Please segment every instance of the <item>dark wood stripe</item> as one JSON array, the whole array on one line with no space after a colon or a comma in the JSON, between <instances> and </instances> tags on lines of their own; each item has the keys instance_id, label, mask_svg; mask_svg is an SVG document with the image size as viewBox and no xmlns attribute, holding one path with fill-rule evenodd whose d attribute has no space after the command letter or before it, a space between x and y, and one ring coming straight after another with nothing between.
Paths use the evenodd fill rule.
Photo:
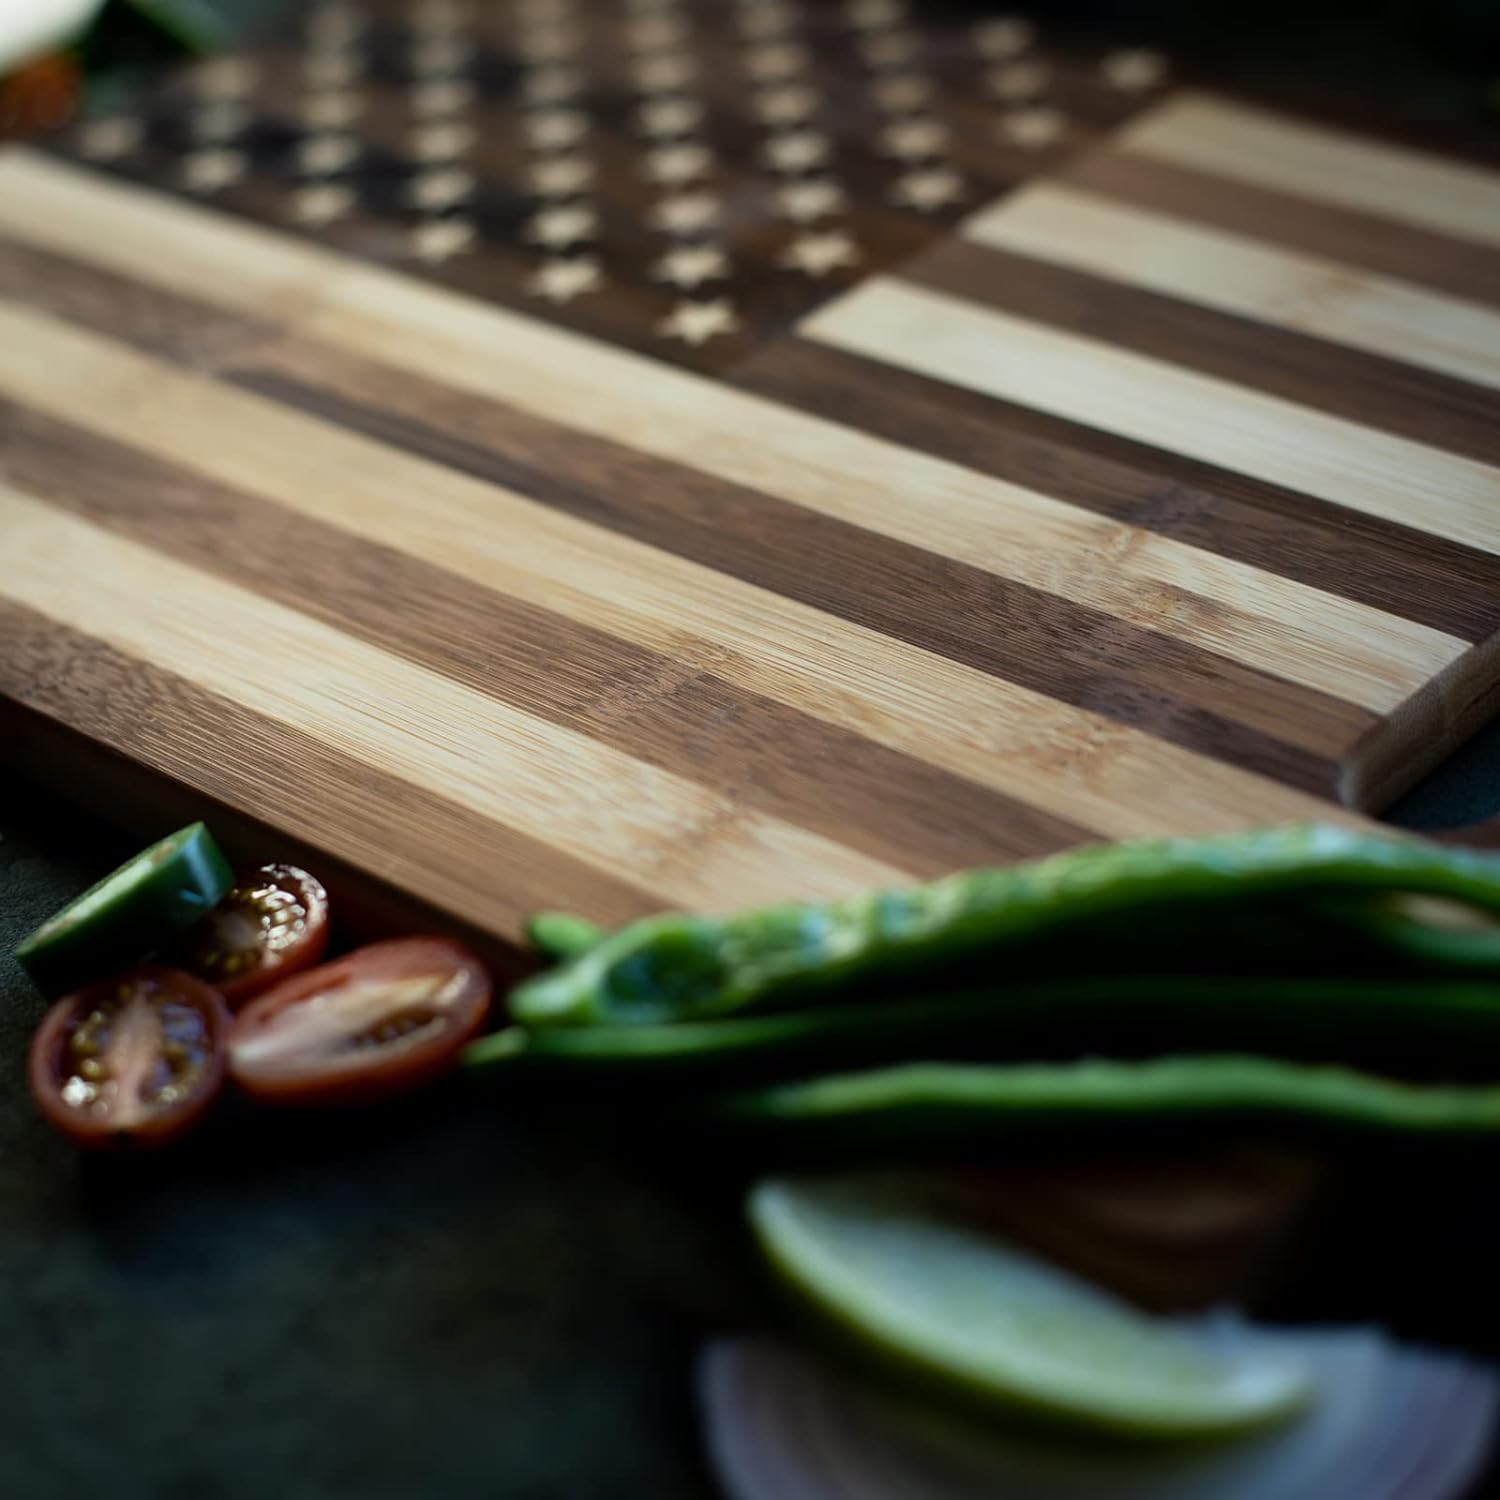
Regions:
<instances>
[{"instance_id":1,"label":"dark wood stripe","mask_svg":"<svg viewBox=\"0 0 1500 1500\"><path fill-rule=\"evenodd\" d=\"M528 902L567 906L613 924L642 916L660 904L630 885L508 827L482 819L472 811L353 759L304 734L30 609L0 598L0 694L97 741L124 749L140 764L352 863L422 890L454 914L516 937L527 914L514 900L524 890ZM501 867L525 873L525 881L495 884L492 872Z\"/></svg>"},{"instance_id":2,"label":"dark wood stripe","mask_svg":"<svg viewBox=\"0 0 1500 1500\"><path fill-rule=\"evenodd\" d=\"M298 609L349 634L684 777L711 783L730 797L925 877L994 860L1048 852L1087 840L1085 828L764 697L740 690L717 674L484 588L436 566L351 535L31 411L0 403L0 439L10 480L20 488L118 533Z\"/></svg>"},{"instance_id":3,"label":"dark wood stripe","mask_svg":"<svg viewBox=\"0 0 1500 1500\"><path fill-rule=\"evenodd\" d=\"M193 367L208 368L235 353L242 354L280 332L276 325L177 293L164 292L51 251L45 251L0 235L0 296L131 345Z\"/></svg>"},{"instance_id":4,"label":"dark wood stripe","mask_svg":"<svg viewBox=\"0 0 1500 1500\"><path fill-rule=\"evenodd\" d=\"M1081 155L1060 174L1064 180L1131 203L1429 288L1448 295L1500 306L1500 252L1395 221L1325 204L1124 151Z\"/></svg>"},{"instance_id":5,"label":"dark wood stripe","mask_svg":"<svg viewBox=\"0 0 1500 1500\"><path fill-rule=\"evenodd\" d=\"M737 369L736 384L764 395L1140 527L1477 643L1500 629L1500 559L1394 523L1362 515L1318 499L810 341L787 339L769 345Z\"/></svg>"},{"instance_id":6,"label":"dark wood stripe","mask_svg":"<svg viewBox=\"0 0 1500 1500\"><path fill-rule=\"evenodd\" d=\"M1493 389L1300 333L997 248L955 239L901 267L902 279L1226 381L1267 392L1302 405L1490 464L1500 464L1500 395Z\"/></svg>"},{"instance_id":7,"label":"dark wood stripe","mask_svg":"<svg viewBox=\"0 0 1500 1500\"><path fill-rule=\"evenodd\" d=\"M1322 792L1329 787L1329 762L1378 720L1366 711L1234 661L990 573L725 481L322 346L288 340L236 376L248 387L448 466L507 486L589 521L783 595L1198 751L1270 774L1291 785ZM1270 726L1305 725L1317 750L1287 744ZM1203 614L1217 608L1212 601L1182 594L1170 606Z\"/></svg>"}]
</instances>

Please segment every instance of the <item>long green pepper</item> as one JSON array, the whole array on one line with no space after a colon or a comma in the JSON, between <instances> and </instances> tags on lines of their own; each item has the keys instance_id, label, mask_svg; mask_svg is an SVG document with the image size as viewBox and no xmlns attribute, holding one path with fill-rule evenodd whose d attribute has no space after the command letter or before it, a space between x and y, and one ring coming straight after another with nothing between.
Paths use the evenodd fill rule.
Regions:
<instances>
[{"instance_id":1,"label":"long green pepper","mask_svg":"<svg viewBox=\"0 0 1500 1500\"><path fill-rule=\"evenodd\" d=\"M1299 825L1209 838L1145 841L1080 849L1028 864L961 874L921 887L878 893L833 904L772 907L725 919L668 914L633 924L559 968L523 983L511 996L512 1014L524 1025L655 1024L771 1010L845 996L939 987L939 975L1004 984L1007 975L983 972L1017 943L1099 917L1168 908L1176 902L1207 904L1267 895L1388 891L1442 896L1490 913L1500 913L1500 857L1409 840L1377 837L1333 826Z\"/></svg>"}]
</instances>

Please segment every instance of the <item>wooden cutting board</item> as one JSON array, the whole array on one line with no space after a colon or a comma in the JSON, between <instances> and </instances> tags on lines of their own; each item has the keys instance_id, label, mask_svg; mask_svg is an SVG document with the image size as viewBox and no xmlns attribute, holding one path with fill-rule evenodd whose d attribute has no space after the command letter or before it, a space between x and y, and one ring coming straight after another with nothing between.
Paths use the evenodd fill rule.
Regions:
<instances>
[{"instance_id":1,"label":"wooden cutting board","mask_svg":"<svg viewBox=\"0 0 1500 1500\"><path fill-rule=\"evenodd\" d=\"M0 155L0 690L30 740L64 731L508 939L531 909L564 905L613 922L665 905L718 906L840 892L1117 837L1377 810L1470 731L1500 698L1500 175L1166 85L1152 55L1051 52L1018 22L917 32L896 3L844 7L845 50L817 44L829 7L632 5L621 41L562 0L480 9L428 2L319 11L304 34L175 84L133 116L92 123L53 152Z\"/></svg>"}]
</instances>

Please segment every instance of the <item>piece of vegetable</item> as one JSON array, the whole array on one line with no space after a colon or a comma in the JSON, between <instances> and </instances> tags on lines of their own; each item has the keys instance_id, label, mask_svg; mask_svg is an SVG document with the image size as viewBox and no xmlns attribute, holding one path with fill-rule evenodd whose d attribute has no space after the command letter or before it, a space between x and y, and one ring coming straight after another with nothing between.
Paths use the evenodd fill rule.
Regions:
<instances>
[{"instance_id":1,"label":"piece of vegetable","mask_svg":"<svg viewBox=\"0 0 1500 1500\"><path fill-rule=\"evenodd\" d=\"M709 1456L728 1500L1190 1500L1456 1500L1469 1493L1493 1435L1498 1387L1493 1373L1459 1358L1400 1345L1373 1329L1267 1329L1222 1316L1178 1324L1185 1336L1235 1357L1293 1361L1311 1370L1317 1396L1307 1411L1290 1423L1226 1443L1152 1447L1061 1443L1032 1434L977 1429L917 1410L842 1378L790 1349L757 1340L724 1341L708 1347L699 1366L699 1397Z\"/></svg>"},{"instance_id":2,"label":"piece of vegetable","mask_svg":"<svg viewBox=\"0 0 1500 1500\"><path fill-rule=\"evenodd\" d=\"M1141 1062L1092 1059L1062 1064L1026 1063L1007 1065L915 1063L727 1094L712 1106L713 1117L736 1126L788 1135L803 1144L851 1145L866 1151L879 1145L968 1144L1027 1131L1106 1127L1112 1130L1184 1119L1281 1119L1344 1129L1419 1135L1474 1135L1500 1132L1500 1086L1416 1085L1358 1073L1341 1067L1304 1065L1254 1056L1170 1056Z\"/></svg>"},{"instance_id":3,"label":"piece of vegetable","mask_svg":"<svg viewBox=\"0 0 1500 1500\"><path fill-rule=\"evenodd\" d=\"M456 943L434 937L380 942L283 982L251 1002L236 1018L228 1043L230 1075L252 1096L270 1102L322 1104L378 1098L419 1086L446 1071L484 1021L492 998L489 976L478 959Z\"/></svg>"},{"instance_id":4,"label":"piece of vegetable","mask_svg":"<svg viewBox=\"0 0 1500 1500\"><path fill-rule=\"evenodd\" d=\"M132 858L35 931L19 948L17 957L43 992L53 994L107 974L169 944L181 930L202 916L226 895L233 882L231 870L204 824L198 823L181 830Z\"/></svg>"},{"instance_id":5,"label":"piece of vegetable","mask_svg":"<svg viewBox=\"0 0 1500 1500\"><path fill-rule=\"evenodd\" d=\"M1339 893L1384 890L1440 895L1491 912L1500 911L1500 857L1325 826L1299 826L1192 840L1147 841L1075 850L1039 862L954 876L928 886L869 895L831 905L769 908L726 919L669 914L635 923L561 968L533 977L513 991L510 1005L517 1020L534 1026L599 1022L660 1023L805 1004L817 999L932 985L939 974L995 977L1009 945L1109 914L1158 911L1177 902L1201 903L1292 892Z\"/></svg>"},{"instance_id":6,"label":"piece of vegetable","mask_svg":"<svg viewBox=\"0 0 1500 1500\"><path fill-rule=\"evenodd\" d=\"M28 1078L37 1104L51 1123L81 1146L161 1146L180 1137L204 1116L220 1089L224 1072L224 1046L231 1019L219 994L196 977L169 968L145 967L113 980L96 983L59 1001L46 1015L33 1041Z\"/></svg>"},{"instance_id":7,"label":"piece of vegetable","mask_svg":"<svg viewBox=\"0 0 1500 1500\"><path fill-rule=\"evenodd\" d=\"M467 1066L586 1071L592 1076L672 1075L688 1081L820 1064L846 1066L917 1056L927 1060L1013 1057L1027 1045L1075 1041L1083 1033L1098 1048L1103 1038L1171 1037L1175 1047L1198 1044L1265 1051L1335 1040L1343 1053L1432 1046L1457 1051L1476 1042L1500 1041L1500 982L1400 979L1386 981L1261 975L1244 978L1148 974L983 986L865 1004L846 1002L805 1009L671 1024L509 1028L473 1043L464 1056Z\"/></svg>"},{"instance_id":8,"label":"piece of vegetable","mask_svg":"<svg viewBox=\"0 0 1500 1500\"><path fill-rule=\"evenodd\" d=\"M545 912L534 915L527 923L527 935L546 958L554 962L566 962L594 948L608 936L608 930L586 918L569 913Z\"/></svg>"},{"instance_id":9,"label":"piece of vegetable","mask_svg":"<svg viewBox=\"0 0 1500 1500\"><path fill-rule=\"evenodd\" d=\"M328 895L320 882L301 868L285 864L269 864L239 874L227 896L188 933L182 948L182 966L216 987L232 1008L238 1008L255 995L320 961L326 948L329 934Z\"/></svg>"},{"instance_id":10,"label":"piece of vegetable","mask_svg":"<svg viewBox=\"0 0 1500 1500\"><path fill-rule=\"evenodd\" d=\"M770 1180L757 1185L749 1199L750 1220L767 1260L803 1304L850 1348L975 1410L1044 1418L1142 1438L1204 1437L1232 1433L1284 1418L1307 1400L1308 1374L1295 1360L1213 1356L1169 1325L1140 1313L1106 1293L977 1230L958 1213L940 1178L868 1174L845 1177Z\"/></svg>"}]
</instances>

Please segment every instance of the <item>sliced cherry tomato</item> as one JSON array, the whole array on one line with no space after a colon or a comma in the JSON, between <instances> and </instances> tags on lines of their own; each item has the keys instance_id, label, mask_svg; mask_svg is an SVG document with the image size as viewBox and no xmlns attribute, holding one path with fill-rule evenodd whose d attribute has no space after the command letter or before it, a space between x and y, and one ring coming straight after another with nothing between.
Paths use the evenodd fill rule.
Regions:
<instances>
[{"instance_id":1,"label":"sliced cherry tomato","mask_svg":"<svg viewBox=\"0 0 1500 1500\"><path fill-rule=\"evenodd\" d=\"M93 984L59 1001L46 1015L33 1041L28 1078L34 1096L46 1119L76 1142L86 1146L161 1146L181 1136L207 1112L222 1084L225 1068L225 1045L232 1019L219 993L196 977L171 969L145 966L113 980Z\"/></svg>"},{"instance_id":2,"label":"sliced cherry tomato","mask_svg":"<svg viewBox=\"0 0 1500 1500\"><path fill-rule=\"evenodd\" d=\"M249 1004L236 1019L228 1041L229 1070L249 1094L271 1102L330 1103L381 1097L417 1086L448 1070L466 1041L481 1027L489 1009L492 984L482 964L461 946L438 938L383 941L285 981Z\"/></svg>"},{"instance_id":3,"label":"sliced cherry tomato","mask_svg":"<svg viewBox=\"0 0 1500 1500\"><path fill-rule=\"evenodd\" d=\"M318 963L327 947L329 932L329 908L326 890L316 878L291 864L269 864L238 874L228 895L188 934L182 954L183 966L217 988L234 1010L272 986Z\"/></svg>"}]
</instances>

